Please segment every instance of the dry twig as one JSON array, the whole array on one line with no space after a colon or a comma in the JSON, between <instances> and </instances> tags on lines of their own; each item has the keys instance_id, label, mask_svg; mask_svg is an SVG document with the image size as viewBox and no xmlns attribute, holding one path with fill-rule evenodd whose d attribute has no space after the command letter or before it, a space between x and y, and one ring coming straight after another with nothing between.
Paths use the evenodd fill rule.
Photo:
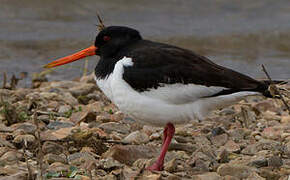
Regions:
<instances>
[{"instance_id":1,"label":"dry twig","mask_svg":"<svg viewBox=\"0 0 290 180\"><path fill-rule=\"evenodd\" d=\"M99 23L97 26L99 31L101 31L105 29L105 25L104 25L102 20L99 14L97 12L97 16Z\"/></svg>"},{"instance_id":2,"label":"dry twig","mask_svg":"<svg viewBox=\"0 0 290 180\"><path fill-rule=\"evenodd\" d=\"M44 156L42 150L41 139L40 134L40 130L37 118L37 106L34 112L33 117L34 123L36 127L36 133L35 135L38 147L37 159L38 167L39 167L38 172L38 179L42 180L43 178L43 171L44 173L43 166L43 158Z\"/></svg>"},{"instance_id":3,"label":"dry twig","mask_svg":"<svg viewBox=\"0 0 290 180\"><path fill-rule=\"evenodd\" d=\"M288 111L289 115L290 113L290 108L289 106L282 95L281 94L279 90L273 82L264 65L262 63L262 69L264 73L265 73L271 84L270 88L271 86L275 92L275 94L279 95L279 96L286 107Z\"/></svg>"}]
</instances>

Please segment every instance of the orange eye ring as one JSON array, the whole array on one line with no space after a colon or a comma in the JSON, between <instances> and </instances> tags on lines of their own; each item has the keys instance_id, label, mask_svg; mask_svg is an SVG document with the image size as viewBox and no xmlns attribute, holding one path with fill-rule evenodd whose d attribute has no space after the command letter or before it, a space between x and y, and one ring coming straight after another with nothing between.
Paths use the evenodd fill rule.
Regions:
<instances>
[{"instance_id":1,"label":"orange eye ring","mask_svg":"<svg viewBox=\"0 0 290 180\"><path fill-rule=\"evenodd\" d=\"M105 41L109 41L111 39L110 36L104 36L103 39Z\"/></svg>"}]
</instances>

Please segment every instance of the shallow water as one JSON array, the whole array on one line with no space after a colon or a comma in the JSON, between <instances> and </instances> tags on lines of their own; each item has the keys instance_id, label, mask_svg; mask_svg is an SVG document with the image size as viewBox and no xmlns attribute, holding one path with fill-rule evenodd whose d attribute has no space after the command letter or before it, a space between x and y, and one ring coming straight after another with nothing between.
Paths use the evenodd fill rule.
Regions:
<instances>
[{"instance_id":1,"label":"shallow water","mask_svg":"<svg viewBox=\"0 0 290 180\"><path fill-rule=\"evenodd\" d=\"M96 11L100 13L106 25L125 25L138 29L145 38L173 44L194 50L199 53L208 57L215 62L245 73L257 78L265 77L261 70L260 65L264 63L273 78L284 79L290 79L290 0L264 0L254 1L250 0L230 1L223 0L215 1L208 0L198 1L179 0L139 1L109 0L105 1L85 0L81 1L73 0L28 0L24 1L14 0L1 0L0 8L0 73L7 72L10 77L12 73L17 75L21 72L29 72L29 78L33 72L42 72L42 66L54 59L71 53L88 46L93 43L96 33L95 23L97 24ZM55 69L48 77L52 80L71 79L81 76L84 60ZM89 57L89 71L92 72L97 61L97 57Z\"/></svg>"}]
</instances>

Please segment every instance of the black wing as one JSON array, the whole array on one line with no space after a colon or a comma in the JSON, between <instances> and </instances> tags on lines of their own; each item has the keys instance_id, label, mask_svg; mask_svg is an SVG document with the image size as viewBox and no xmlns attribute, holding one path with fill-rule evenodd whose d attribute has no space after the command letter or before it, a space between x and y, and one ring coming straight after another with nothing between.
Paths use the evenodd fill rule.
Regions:
<instances>
[{"instance_id":1,"label":"black wing","mask_svg":"<svg viewBox=\"0 0 290 180\"><path fill-rule=\"evenodd\" d=\"M128 52L127 56L131 57L133 61L133 66L125 67L123 77L127 83L137 91L145 91L152 88L156 88L164 84L172 84L177 83L203 85L209 87L212 86L224 87L228 89L218 93L217 95L227 94L240 91L256 91L263 92L268 87L263 83L233 70L217 65L205 57L196 54L191 51L163 44L151 43L155 45L140 47Z\"/></svg>"}]
</instances>

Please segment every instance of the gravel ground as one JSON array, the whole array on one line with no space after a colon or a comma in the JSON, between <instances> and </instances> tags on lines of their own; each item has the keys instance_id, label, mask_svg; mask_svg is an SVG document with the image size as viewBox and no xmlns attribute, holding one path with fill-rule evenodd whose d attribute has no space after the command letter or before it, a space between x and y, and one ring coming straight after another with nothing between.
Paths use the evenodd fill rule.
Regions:
<instances>
[{"instance_id":1,"label":"gravel ground","mask_svg":"<svg viewBox=\"0 0 290 180\"><path fill-rule=\"evenodd\" d=\"M193 121L192 123L176 127L176 134L169 149L166 159L164 171L158 172L149 172L144 168L153 163L159 152L162 140L162 128L140 125L133 119L121 113L100 91L94 83L92 75L73 81L43 82L45 79L34 80L34 88L29 89L17 88L13 90L5 89L0 89L0 180L19 179L45 179L104 179L108 180L127 179L187 179L206 180L267 179L288 180L290 172L290 117L281 100L261 97L250 97L232 106L212 112L207 119L201 122ZM281 85L282 91L288 104L290 100L290 85Z\"/></svg>"}]
</instances>

